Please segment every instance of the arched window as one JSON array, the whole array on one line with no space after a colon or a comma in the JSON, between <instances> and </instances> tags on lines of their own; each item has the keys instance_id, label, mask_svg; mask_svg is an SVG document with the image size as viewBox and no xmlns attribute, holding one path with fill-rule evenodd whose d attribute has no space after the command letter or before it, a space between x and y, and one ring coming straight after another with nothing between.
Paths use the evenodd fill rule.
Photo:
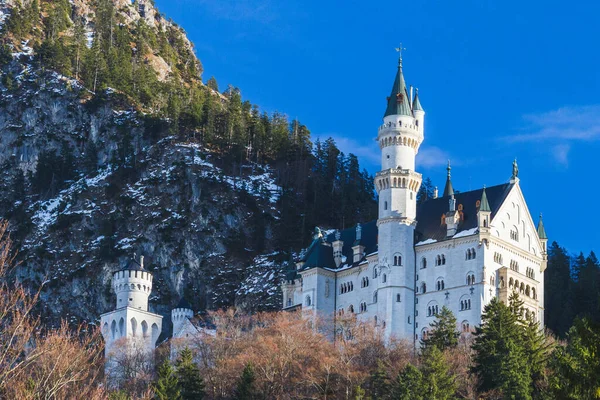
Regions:
<instances>
[{"instance_id":1,"label":"arched window","mask_svg":"<svg viewBox=\"0 0 600 400\"><path fill-rule=\"evenodd\" d=\"M401 302L401 295L398 293L396 296L396 302Z\"/></svg>"},{"instance_id":2,"label":"arched window","mask_svg":"<svg viewBox=\"0 0 600 400\"><path fill-rule=\"evenodd\" d=\"M387 275L384 273L382 276L382 282L385 283L386 283L387 279Z\"/></svg>"},{"instance_id":3,"label":"arched window","mask_svg":"<svg viewBox=\"0 0 600 400\"><path fill-rule=\"evenodd\" d=\"M305 306L310 307L311 305L311 299L310 295L307 295L305 298Z\"/></svg>"},{"instance_id":4,"label":"arched window","mask_svg":"<svg viewBox=\"0 0 600 400\"><path fill-rule=\"evenodd\" d=\"M375 266L373 269L373 279L376 279L377 277L377 269Z\"/></svg>"},{"instance_id":5,"label":"arched window","mask_svg":"<svg viewBox=\"0 0 600 400\"><path fill-rule=\"evenodd\" d=\"M470 325L468 321L463 321L461 324L462 328L462 332L465 333L469 333L470 331Z\"/></svg>"},{"instance_id":6,"label":"arched window","mask_svg":"<svg viewBox=\"0 0 600 400\"><path fill-rule=\"evenodd\" d=\"M292 304L292 300L293 299L289 298L287 300L287 305L289 308Z\"/></svg>"},{"instance_id":7,"label":"arched window","mask_svg":"<svg viewBox=\"0 0 600 400\"><path fill-rule=\"evenodd\" d=\"M367 306L366 302L361 302L360 305L360 312L366 312L367 310Z\"/></svg>"},{"instance_id":8,"label":"arched window","mask_svg":"<svg viewBox=\"0 0 600 400\"><path fill-rule=\"evenodd\" d=\"M421 260L421 268L426 268L427 266L427 261L425 257L424 256Z\"/></svg>"},{"instance_id":9,"label":"arched window","mask_svg":"<svg viewBox=\"0 0 600 400\"><path fill-rule=\"evenodd\" d=\"M476 252L474 248L472 248L471 251L471 255L472 259L475 259L476 257Z\"/></svg>"},{"instance_id":10,"label":"arched window","mask_svg":"<svg viewBox=\"0 0 600 400\"><path fill-rule=\"evenodd\" d=\"M348 307L348 311L351 313L354 313L354 308L352 304Z\"/></svg>"},{"instance_id":11,"label":"arched window","mask_svg":"<svg viewBox=\"0 0 600 400\"><path fill-rule=\"evenodd\" d=\"M395 255L394 258L394 266L401 266L402 264L402 256L400 255Z\"/></svg>"},{"instance_id":12,"label":"arched window","mask_svg":"<svg viewBox=\"0 0 600 400\"><path fill-rule=\"evenodd\" d=\"M445 254L444 256L442 253L441 258L442 265L445 265L446 263Z\"/></svg>"},{"instance_id":13,"label":"arched window","mask_svg":"<svg viewBox=\"0 0 600 400\"><path fill-rule=\"evenodd\" d=\"M426 283L423 282L421 285L421 293L426 293Z\"/></svg>"},{"instance_id":14,"label":"arched window","mask_svg":"<svg viewBox=\"0 0 600 400\"><path fill-rule=\"evenodd\" d=\"M441 259L440 255L437 255L436 260L436 261L435 265L437 266L441 265Z\"/></svg>"},{"instance_id":15,"label":"arched window","mask_svg":"<svg viewBox=\"0 0 600 400\"><path fill-rule=\"evenodd\" d=\"M377 303L378 297L377 292L374 292L373 297L373 303Z\"/></svg>"},{"instance_id":16,"label":"arched window","mask_svg":"<svg viewBox=\"0 0 600 400\"><path fill-rule=\"evenodd\" d=\"M466 260L470 260L471 258L471 250L469 249L467 249L465 257Z\"/></svg>"},{"instance_id":17,"label":"arched window","mask_svg":"<svg viewBox=\"0 0 600 400\"><path fill-rule=\"evenodd\" d=\"M537 289L533 288L531 290L532 296L530 296L534 299L537 299L536 290Z\"/></svg>"}]
</instances>

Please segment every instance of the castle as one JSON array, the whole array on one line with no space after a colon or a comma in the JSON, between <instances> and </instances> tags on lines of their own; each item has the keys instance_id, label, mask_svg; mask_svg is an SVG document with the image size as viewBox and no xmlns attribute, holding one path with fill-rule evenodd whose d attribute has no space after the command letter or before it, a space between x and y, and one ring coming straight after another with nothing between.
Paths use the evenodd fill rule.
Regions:
<instances>
[{"instance_id":1,"label":"castle","mask_svg":"<svg viewBox=\"0 0 600 400\"><path fill-rule=\"evenodd\" d=\"M424 138L424 111L418 93L406 87L400 55L396 76L377 138L381 152L381 170L375 174L375 185L379 198L378 219L349 229L324 233L317 228L313 240L282 285L284 310L300 309L306 314L332 318L334 333L336 316L352 314L362 321L370 321L383 332L386 338L394 337L416 343L427 335L430 324L444 305L457 317L457 330L466 334L480 324L484 306L496 297L505 302L514 290L523 298L526 317L544 324L544 273L547 263L547 238L541 217L536 228L521 191L516 160L510 181L500 185L459 193L453 190L449 164L444 192L417 204L417 196L422 180L421 174L416 172L415 159Z\"/></svg>"},{"instance_id":2,"label":"castle","mask_svg":"<svg viewBox=\"0 0 600 400\"><path fill-rule=\"evenodd\" d=\"M406 88L401 59L377 138L381 151L381 171L375 175L375 185L379 198L378 219L349 229L324 232L317 228L313 240L282 285L284 311L301 309L305 314L333 318L333 334L337 316L352 314L364 322L372 322L388 338L395 337L415 344L427 335L430 324L444 305L457 317L457 330L467 334L480 324L483 307L495 297L505 302L513 291L521 293L527 318L544 324L544 271L547 265L547 238L541 217L536 228L521 191L516 160L509 183L460 193L453 190L450 165L443 194L417 203L417 196L422 180L421 174L415 171L415 157L424 139L424 111L418 93ZM119 358L130 354L152 354L161 332L162 316L148 311L148 297L151 293L153 277L144 267L143 257L129 263L127 267L114 273L112 283L117 299L115 310L101 315L102 333L104 337L107 376L120 377ZM170 358L175 358L179 349L212 332L199 325L189 304L183 299L171 312L173 327Z\"/></svg>"}]
</instances>

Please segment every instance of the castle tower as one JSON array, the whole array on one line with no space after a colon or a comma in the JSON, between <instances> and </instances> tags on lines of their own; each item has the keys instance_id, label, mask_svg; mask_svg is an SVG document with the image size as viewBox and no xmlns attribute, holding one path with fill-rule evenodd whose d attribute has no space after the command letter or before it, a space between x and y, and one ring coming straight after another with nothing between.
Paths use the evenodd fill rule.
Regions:
<instances>
[{"instance_id":1,"label":"castle tower","mask_svg":"<svg viewBox=\"0 0 600 400\"><path fill-rule=\"evenodd\" d=\"M191 306L187 300L182 297L180 301L176 307L171 311L171 318L173 326L173 336L175 337L179 332L184 324L185 321L193 317L194 313Z\"/></svg>"},{"instance_id":2,"label":"castle tower","mask_svg":"<svg viewBox=\"0 0 600 400\"><path fill-rule=\"evenodd\" d=\"M415 172L415 157L424 138L424 113L418 93L413 99L409 94L403 75L402 58L400 54L397 72L391 93L387 100L387 105L382 124L379 128L377 139L381 150L381 171L376 174L375 185L379 195L378 240L379 267L381 280L378 284L378 313L385 322L385 333L388 338L392 332L399 338L414 339L414 296L415 274L414 233L416 223L416 205L417 195L422 179L421 174Z\"/></svg>"},{"instance_id":3,"label":"castle tower","mask_svg":"<svg viewBox=\"0 0 600 400\"><path fill-rule=\"evenodd\" d=\"M144 269L144 258L140 256L140 261L131 260L125 268L117 271L113 275L112 286L116 294L116 305L115 310L101 315L102 334L105 342L105 369L108 380L114 384L118 381L122 374L119 368L121 357L141 356L147 358L147 362L152 362L152 354L161 331L162 323L162 316L152 313L148 311L148 298L151 292L153 277L151 273Z\"/></svg>"}]
</instances>

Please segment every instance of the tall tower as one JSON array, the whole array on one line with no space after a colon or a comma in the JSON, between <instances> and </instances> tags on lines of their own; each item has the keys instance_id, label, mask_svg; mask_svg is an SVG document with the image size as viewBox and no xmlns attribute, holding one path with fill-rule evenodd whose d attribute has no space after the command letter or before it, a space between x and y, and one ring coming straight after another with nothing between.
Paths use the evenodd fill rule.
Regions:
<instances>
[{"instance_id":1,"label":"tall tower","mask_svg":"<svg viewBox=\"0 0 600 400\"><path fill-rule=\"evenodd\" d=\"M112 384L117 384L124 371L119 371L126 360L136 359L151 363L153 359L153 352L161 331L163 317L148 311L148 298L152 289L153 275L144 268L144 260L142 256L139 262L132 259L125 268L117 271L113 275L112 286L116 294L116 305L115 310L101 315L102 334L105 342L105 369L107 377Z\"/></svg>"},{"instance_id":2,"label":"tall tower","mask_svg":"<svg viewBox=\"0 0 600 400\"><path fill-rule=\"evenodd\" d=\"M392 331L398 338L414 340L414 303L415 269L414 234L416 223L416 201L422 178L421 174L415 172L415 160L419 147L423 140L424 112L417 92L414 99L407 89L403 74L402 57L400 53L398 68L383 120L383 125L379 127L377 139L381 150L381 171L375 175L375 185L379 196L378 239L378 252L380 272L378 312L385 322L385 335L390 338Z\"/></svg>"}]
</instances>

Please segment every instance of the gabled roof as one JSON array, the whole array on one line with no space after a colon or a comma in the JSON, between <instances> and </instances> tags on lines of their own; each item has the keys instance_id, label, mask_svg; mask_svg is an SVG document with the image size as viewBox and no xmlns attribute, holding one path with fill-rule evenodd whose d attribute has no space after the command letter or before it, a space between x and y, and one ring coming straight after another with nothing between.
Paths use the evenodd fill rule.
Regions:
<instances>
[{"instance_id":1,"label":"gabled roof","mask_svg":"<svg viewBox=\"0 0 600 400\"><path fill-rule=\"evenodd\" d=\"M420 205L417 210L416 243L429 239L441 241L446 239L447 229L446 225L443 223L442 218L449 209L449 195L435 199L431 199L427 200ZM482 197L484 189L478 189L469 192L455 193L454 196L456 200L457 210L461 211L461 219L458 226L457 234L461 232L478 228L477 215L477 203ZM485 189L487 199L490 207L492 220L513 186L514 185L510 183L490 187Z\"/></svg>"},{"instance_id":2,"label":"gabled roof","mask_svg":"<svg viewBox=\"0 0 600 400\"><path fill-rule=\"evenodd\" d=\"M384 117L391 115L402 115L411 116L413 115L411 110L408 93L402 70L402 61L400 58L398 66L398 69L390 95L387 100L387 108Z\"/></svg>"}]
</instances>

